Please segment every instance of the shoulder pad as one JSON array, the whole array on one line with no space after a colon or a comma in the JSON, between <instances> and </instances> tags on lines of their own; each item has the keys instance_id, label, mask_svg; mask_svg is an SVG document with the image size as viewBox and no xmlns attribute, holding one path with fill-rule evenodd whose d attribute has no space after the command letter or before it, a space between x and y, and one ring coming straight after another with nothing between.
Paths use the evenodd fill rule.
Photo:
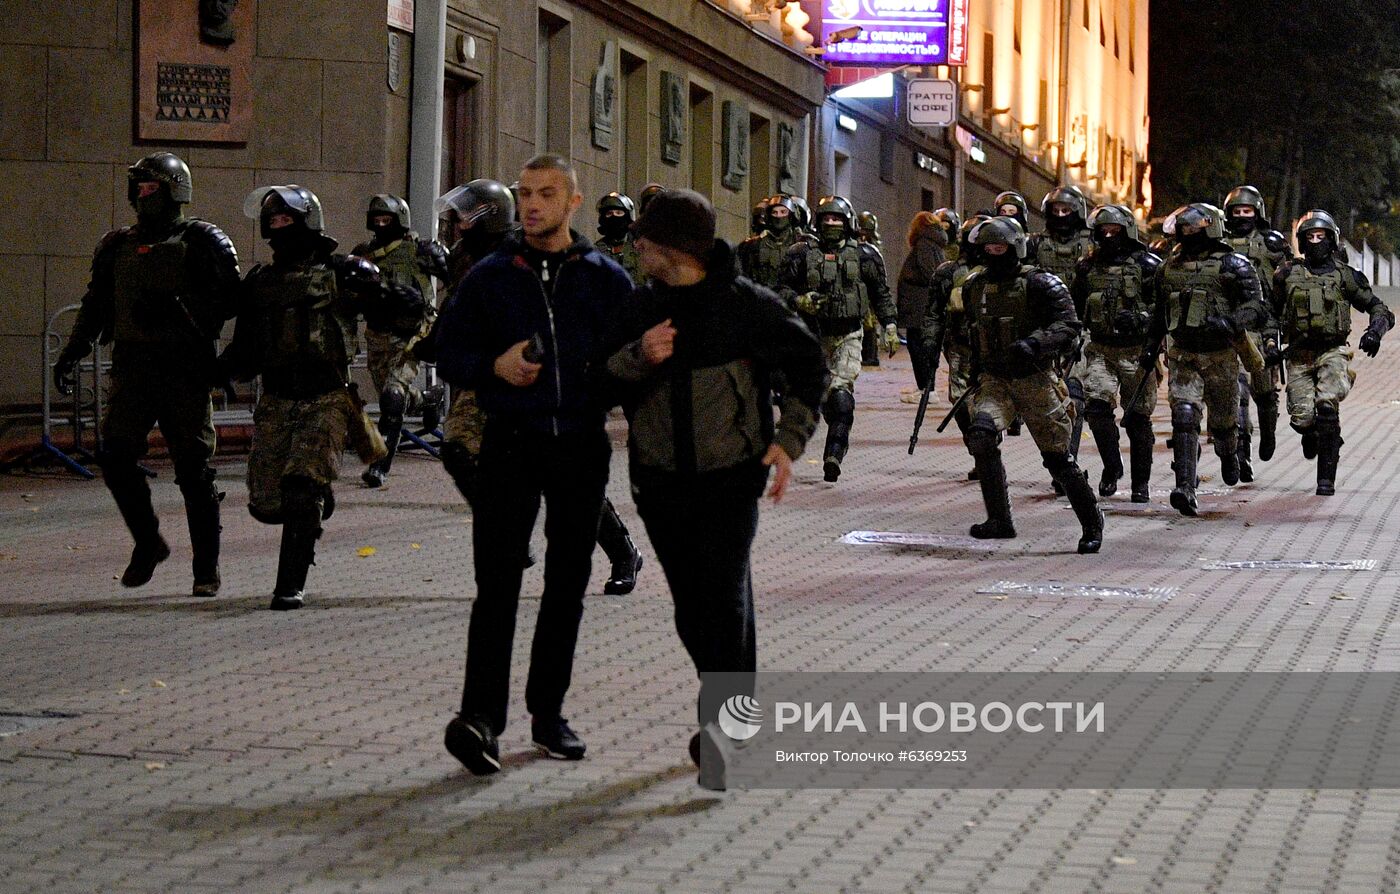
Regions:
<instances>
[{"instance_id":1,"label":"shoulder pad","mask_svg":"<svg viewBox=\"0 0 1400 894\"><path fill-rule=\"evenodd\" d=\"M1247 257L1237 252L1232 251L1224 253L1221 259L1222 264L1222 268L1232 268L1236 270L1241 270L1247 268L1251 273L1255 272L1253 264Z\"/></svg>"},{"instance_id":2,"label":"shoulder pad","mask_svg":"<svg viewBox=\"0 0 1400 894\"><path fill-rule=\"evenodd\" d=\"M94 251L94 257L99 256L115 248L121 241L127 237L134 231L134 227L122 227L108 232L102 237Z\"/></svg>"},{"instance_id":3,"label":"shoulder pad","mask_svg":"<svg viewBox=\"0 0 1400 894\"><path fill-rule=\"evenodd\" d=\"M446 249L440 242L425 239L418 242L418 257L430 275L436 276L441 279L445 279L448 271L449 257Z\"/></svg>"},{"instance_id":4,"label":"shoulder pad","mask_svg":"<svg viewBox=\"0 0 1400 894\"><path fill-rule=\"evenodd\" d=\"M1142 269L1148 272L1155 272L1163 263L1163 259L1148 249L1143 249L1135 253L1134 259Z\"/></svg>"},{"instance_id":5,"label":"shoulder pad","mask_svg":"<svg viewBox=\"0 0 1400 894\"><path fill-rule=\"evenodd\" d=\"M1025 274L1028 286L1036 286L1047 290L1065 289L1066 285L1058 275L1038 268L1030 268Z\"/></svg>"},{"instance_id":6,"label":"shoulder pad","mask_svg":"<svg viewBox=\"0 0 1400 894\"><path fill-rule=\"evenodd\" d=\"M1265 246L1272 252L1276 254L1286 254L1290 251L1290 247L1286 239L1283 234L1276 230L1267 230L1264 235Z\"/></svg>"},{"instance_id":7,"label":"shoulder pad","mask_svg":"<svg viewBox=\"0 0 1400 894\"><path fill-rule=\"evenodd\" d=\"M363 258L351 255L332 255L330 260L332 268L340 278L349 284L362 285L379 283L381 279L381 273L377 265Z\"/></svg>"},{"instance_id":8,"label":"shoulder pad","mask_svg":"<svg viewBox=\"0 0 1400 894\"><path fill-rule=\"evenodd\" d=\"M1364 272L1345 264L1338 264L1339 269L1349 272L1354 283L1361 288L1370 288L1371 285L1369 279Z\"/></svg>"}]
</instances>

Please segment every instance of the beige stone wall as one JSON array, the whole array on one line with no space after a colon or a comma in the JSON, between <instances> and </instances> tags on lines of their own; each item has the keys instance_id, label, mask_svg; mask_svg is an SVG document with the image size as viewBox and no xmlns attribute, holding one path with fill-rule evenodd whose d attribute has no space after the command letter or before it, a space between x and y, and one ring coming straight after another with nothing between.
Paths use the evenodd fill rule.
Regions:
<instances>
[{"instance_id":1,"label":"beige stone wall","mask_svg":"<svg viewBox=\"0 0 1400 894\"><path fill-rule=\"evenodd\" d=\"M391 112L407 100L389 95L386 79L386 12L383 0L343 0L288 3L265 0L259 4L254 65L255 116L253 138L244 146L135 143L133 138L134 0L68 0L53 4L0 3L0 225L0 364L13 372L0 380L0 405L39 400L41 333L53 312L82 298L93 248L105 232L133 220L125 195L125 167L142 155L166 148L192 165L195 197L190 212L219 224L233 237L245 269L264 256L252 222L241 216L242 199L255 185L296 181L317 191L325 206L328 229L348 247L363 234L363 204L375 191L404 189L406 156L389 148L393 135L389 122L407 117Z\"/></svg>"}]
</instances>

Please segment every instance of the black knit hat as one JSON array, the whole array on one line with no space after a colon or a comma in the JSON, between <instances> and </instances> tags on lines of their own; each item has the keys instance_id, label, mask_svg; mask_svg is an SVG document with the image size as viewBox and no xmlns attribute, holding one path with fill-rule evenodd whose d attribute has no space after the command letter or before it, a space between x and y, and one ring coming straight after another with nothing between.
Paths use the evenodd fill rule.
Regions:
<instances>
[{"instance_id":1,"label":"black knit hat","mask_svg":"<svg viewBox=\"0 0 1400 894\"><path fill-rule=\"evenodd\" d=\"M634 226L634 236L684 252L702 261L708 259L714 244L716 228L716 215L712 203L700 193L686 189L668 189L657 194L647 205L641 217Z\"/></svg>"}]
</instances>

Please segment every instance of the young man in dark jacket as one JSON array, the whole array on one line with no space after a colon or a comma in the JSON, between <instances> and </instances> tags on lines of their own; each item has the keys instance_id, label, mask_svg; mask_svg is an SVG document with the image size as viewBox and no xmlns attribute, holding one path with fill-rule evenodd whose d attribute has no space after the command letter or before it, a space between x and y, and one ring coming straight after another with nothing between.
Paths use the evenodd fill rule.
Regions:
<instances>
[{"instance_id":1,"label":"young man in dark jacket","mask_svg":"<svg viewBox=\"0 0 1400 894\"><path fill-rule=\"evenodd\" d=\"M559 156L542 155L525 164L519 187L522 230L473 267L443 311L437 340L439 373L455 388L473 389L486 418L479 460L478 496L473 504L473 558L477 590L469 627L466 675L461 711L448 725L444 744L474 774L494 773L500 767L496 738L506 726L511 651L523 568L542 496L546 503L545 585L533 640L526 694L535 745L553 758L581 760L586 748L562 716L608 473L610 446L603 426L608 405L600 387L607 357L622 343L608 340L634 289L625 271L568 227L582 200L573 168Z\"/></svg>"},{"instance_id":2,"label":"young man in dark jacket","mask_svg":"<svg viewBox=\"0 0 1400 894\"><path fill-rule=\"evenodd\" d=\"M641 270L654 280L638 293L638 315L628 329L636 339L608 360L608 370L623 382L629 423L629 469L635 501L672 591L679 634L700 675L713 672L751 674L757 669L750 553L758 522L758 502L772 468L776 473L770 494L776 502L784 495L793 464L813 432L826 381L825 359L817 339L772 291L734 273L733 249L715 236L715 211L707 198L688 190L667 190L654 198L635 229ZM724 737L714 722L725 697L741 693L719 691L702 678L699 706L700 731L692 742L692 755L701 766L700 785L722 790ZM768 380L778 370L786 376L780 422L774 426Z\"/></svg>"}]
</instances>

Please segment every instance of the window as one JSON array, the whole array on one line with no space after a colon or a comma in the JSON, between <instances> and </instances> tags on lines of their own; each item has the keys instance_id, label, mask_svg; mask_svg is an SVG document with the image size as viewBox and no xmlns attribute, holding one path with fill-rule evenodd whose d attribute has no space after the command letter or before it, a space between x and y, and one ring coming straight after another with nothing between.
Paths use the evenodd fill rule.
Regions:
<instances>
[{"instance_id":1,"label":"window","mask_svg":"<svg viewBox=\"0 0 1400 894\"><path fill-rule=\"evenodd\" d=\"M689 89L691 153L691 187L705 196L712 195L714 188L714 105L713 94L692 82Z\"/></svg>"},{"instance_id":2,"label":"window","mask_svg":"<svg viewBox=\"0 0 1400 894\"><path fill-rule=\"evenodd\" d=\"M571 105L569 93L571 56L569 21L542 9L539 11L536 52L536 151L541 152L557 152L567 157L571 154Z\"/></svg>"},{"instance_id":3,"label":"window","mask_svg":"<svg viewBox=\"0 0 1400 894\"><path fill-rule=\"evenodd\" d=\"M937 197L933 190L926 187L921 187L921 210L931 212L937 209Z\"/></svg>"},{"instance_id":4,"label":"window","mask_svg":"<svg viewBox=\"0 0 1400 894\"><path fill-rule=\"evenodd\" d=\"M772 167L772 125L768 119L757 114L750 113L750 147L749 178L750 203L754 204L773 193L775 180Z\"/></svg>"},{"instance_id":5,"label":"window","mask_svg":"<svg viewBox=\"0 0 1400 894\"><path fill-rule=\"evenodd\" d=\"M621 93L618 104L622 118L621 132L623 144L621 150L620 189L633 197L648 182L647 150L650 145L648 134L648 67L645 60L624 50L620 54L620 79Z\"/></svg>"}]
</instances>

